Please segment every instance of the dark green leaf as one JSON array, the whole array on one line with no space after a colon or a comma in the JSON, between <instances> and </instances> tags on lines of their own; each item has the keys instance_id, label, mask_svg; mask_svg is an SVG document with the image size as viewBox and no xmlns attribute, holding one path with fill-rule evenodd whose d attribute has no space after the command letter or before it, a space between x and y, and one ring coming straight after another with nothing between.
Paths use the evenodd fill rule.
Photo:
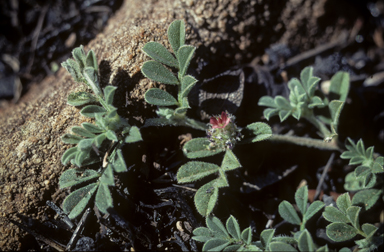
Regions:
<instances>
[{"instance_id":1,"label":"dark green leaf","mask_svg":"<svg viewBox=\"0 0 384 252\"><path fill-rule=\"evenodd\" d=\"M61 175L59 179L59 183L60 189L66 188L72 186L83 183L83 182L91 180L99 177L99 173L93 170L88 169L86 170L75 168L77 169L71 169L67 170Z\"/></svg>"},{"instance_id":2,"label":"dark green leaf","mask_svg":"<svg viewBox=\"0 0 384 252\"><path fill-rule=\"evenodd\" d=\"M241 245L233 244L235 245L230 245L226 247L223 251L224 252L239 251L239 250L241 247ZM259 251L257 250L251 250L254 251Z\"/></svg>"},{"instance_id":3,"label":"dark green leaf","mask_svg":"<svg viewBox=\"0 0 384 252\"><path fill-rule=\"evenodd\" d=\"M374 234L378 229L379 228L371 224L367 223L366 223L362 225L362 230L367 236L368 237L372 237Z\"/></svg>"},{"instance_id":4,"label":"dark green leaf","mask_svg":"<svg viewBox=\"0 0 384 252\"><path fill-rule=\"evenodd\" d=\"M184 45L185 41L185 26L183 21L181 20L174 20L170 25L167 32L168 36L168 39L170 43L174 53L176 54L180 47Z\"/></svg>"},{"instance_id":5,"label":"dark green leaf","mask_svg":"<svg viewBox=\"0 0 384 252\"><path fill-rule=\"evenodd\" d=\"M71 93L68 95L67 102L69 105L76 106L80 106L91 103L96 102L98 99L94 96L91 94L87 92L77 92L75 93Z\"/></svg>"},{"instance_id":6,"label":"dark green leaf","mask_svg":"<svg viewBox=\"0 0 384 252\"><path fill-rule=\"evenodd\" d=\"M83 138L72 134L63 134L65 135L61 136L61 139L64 143L69 144L76 144L80 142L80 141L84 139Z\"/></svg>"},{"instance_id":7,"label":"dark green leaf","mask_svg":"<svg viewBox=\"0 0 384 252\"><path fill-rule=\"evenodd\" d=\"M76 134L82 136L82 137L91 138L95 137L96 135L90 132L83 128L78 126L75 126L71 128L71 131Z\"/></svg>"},{"instance_id":8,"label":"dark green leaf","mask_svg":"<svg viewBox=\"0 0 384 252\"><path fill-rule=\"evenodd\" d=\"M88 117L93 118L95 117L95 113L102 115L103 115L107 112L103 107L95 105L89 105L85 107L79 112L82 114L82 115Z\"/></svg>"},{"instance_id":9,"label":"dark green leaf","mask_svg":"<svg viewBox=\"0 0 384 252\"><path fill-rule=\"evenodd\" d=\"M344 186L345 190L350 191L357 191L365 188L363 187L364 179L363 177L357 178L356 177L353 170L353 172L348 173L346 177L345 176L345 181Z\"/></svg>"},{"instance_id":10,"label":"dark green leaf","mask_svg":"<svg viewBox=\"0 0 384 252\"><path fill-rule=\"evenodd\" d=\"M148 61L143 64L141 70L144 76L154 81L160 82L160 83L177 85L179 82L177 78L175 77L173 73L160 63L155 61Z\"/></svg>"},{"instance_id":11,"label":"dark green leaf","mask_svg":"<svg viewBox=\"0 0 384 252\"><path fill-rule=\"evenodd\" d=\"M323 217L327 220L331 222L338 222L349 223L349 221L347 217L340 211L334 207L332 206L327 206L326 208L325 206L325 211L323 213Z\"/></svg>"},{"instance_id":12,"label":"dark green leaf","mask_svg":"<svg viewBox=\"0 0 384 252\"><path fill-rule=\"evenodd\" d=\"M199 188L195 195L194 199L196 208L197 210L202 216L207 217L212 211L217 201L218 197L218 188L214 186L216 181L212 181L208 183Z\"/></svg>"},{"instance_id":13,"label":"dark green leaf","mask_svg":"<svg viewBox=\"0 0 384 252\"><path fill-rule=\"evenodd\" d=\"M241 238L241 234L239 225L236 219L231 215L228 219L226 223L226 227L230 235L235 239L240 240Z\"/></svg>"},{"instance_id":14,"label":"dark green leaf","mask_svg":"<svg viewBox=\"0 0 384 252\"><path fill-rule=\"evenodd\" d=\"M306 186L302 186L296 191L295 196L295 200L296 204L298 207L300 211L303 215L305 215L307 211L308 193L308 187Z\"/></svg>"},{"instance_id":15,"label":"dark green leaf","mask_svg":"<svg viewBox=\"0 0 384 252\"><path fill-rule=\"evenodd\" d=\"M113 103L115 91L116 91L117 87L116 87L109 85L105 87L104 92L104 98L106 103L110 105L114 104Z\"/></svg>"},{"instance_id":16,"label":"dark green leaf","mask_svg":"<svg viewBox=\"0 0 384 252\"><path fill-rule=\"evenodd\" d=\"M196 48L192 46L188 45L184 45L179 48L177 52L177 58L179 62L180 69L179 72L179 76L184 77L188 69L189 65L194 53Z\"/></svg>"},{"instance_id":17,"label":"dark green leaf","mask_svg":"<svg viewBox=\"0 0 384 252\"><path fill-rule=\"evenodd\" d=\"M224 151L224 149L209 149L209 140L206 138L194 138L186 143L183 148L183 151L186 156L187 157L191 159L205 157L215 155Z\"/></svg>"},{"instance_id":18,"label":"dark green leaf","mask_svg":"<svg viewBox=\"0 0 384 252\"><path fill-rule=\"evenodd\" d=\"M376 181L376 175L374 173L371 173L367 174L364 178L363 182L364 188L371 188L375 185Z\"/></svg>"},{"instance_id":19,"label":"dark green leaf","mask_svg":"<svg viewBox=\"0 0 384 252\"><path fill-rule=\"evenodd\" d=\"M95 199L95 203L97 207L101 212L105 214L108 213L107 209L109 208L113 208L113 201L111 193L108 187L108 185L101 183L98 188Z\"/></svg>"},{"instance_id":20,"label":"dark green leaf","mask_svg":"<svg viewBox=\"0 0 384 252\"><path fill-rule=\"evenodd\" d=\"M352 206L348 208L346 214L348 218L354 227L358 228L358 229L360 228L359 221L359 215L361 208L356 206Z\"/></svg>"},{"instance_id":21,"label":"dark green leaf","mask_svg":"<svg viewBox=\"0 0 384 252\"><path fill-rule=\"evenodd\" d=\"M177 68L179 67L178 62L174 56L162 45L160 43L154 42L149 42L144 45L143 50L145 54L146 54L153 59L157 61L167 65L171 67L175 67Z\"/></svg>"},{"instance_id":22,"label":"dark green leaf","mask_svg":"<svg viewBox=\"0 0 384 252\"><path fill-rule=\"evenodd\" d=\"M351 226L344 223L332 223L326 227L326 233L329 238L334 241L337 242L347 241L347 240L351 239L357 235L357 230Z\"/></svg>"},{"instance_id":23,"label":"dark green leaf","mask_svg":"<svg viewBox=\"0 0 384 252\"><path fill-rule=\"evenodd\" d=\"M185 115L185 114L190 107L178 107L180 108L176 108L175 111L175 116L176 114L179 115Z\"/></svg>"},{"instance_id":24,"label":"dark green leaf","mask_svg":"<svg viewBox=\"0 0 384 252\"><path fill-rule=\"evenodd\" d=\"M364 177L368 175L370 172L371 174L371 169L369 167L365 166L360 166L356 168L355 171L355 176L358 177L364 176Z\"/></svg>"},{"instance_id":25,"label":"dark green leaf","mask_svg":"<svg viewBox=\"0 0 384 252\"><path fill-rule=\"evenodd\" d=\"M62 164L65 165L72 159L74 158L77 152L77 146L70 148L66 150L61 159Z\"/></svg>"},{"instance_id":26,"label":"dark green leaf","mask_svg":"<svg viewBox=\"0 0 384 252\"><path fill-rule=\"evenodd\" d=\"M287 201L284 200L284 201L280 203L278 209L279 213L283 219L292 224L300 225L301 223L301 221L292 204Z\"/></svg>"},{"instance_id":27,"label":"dark green leaf","mask_svg":"<svg viewBox=\"0 0 384 252\"><path fill-rule=\"evenodd\" d=\"M151 104L161 106L165 106L178 105L178 103L177 101L172 95L165 91L158 88L150 88L145 94L145 101Z\"/></svg>"},{"instance_id":28,"label":"dark green leaf","mask_svg":"<svg viewBox=\"0 0 384 252\"><path fill-rule=\"evenodd\" d=\"M218 171L220 167L215 164L211 163L204 162L198 161L190 161L180 167L177 173L177 179L179 183L182 183L193 182L209 175Z\"/></svg>"},{"instance_id":29,"label":"dark green leaf","mask_svg":"<svg viewBox=\"0 0 384 252\"><path fill-rule=\"evenodd\" d=\"M98 184L97 183L93 183L89 185L81 188L73 192L64 200L63 205L63 211L68 214L69 212L68 218L73 219L80 215L83 211L87 205L92 196L95 192L98 186Z\"/></svg>"}]
</instances>

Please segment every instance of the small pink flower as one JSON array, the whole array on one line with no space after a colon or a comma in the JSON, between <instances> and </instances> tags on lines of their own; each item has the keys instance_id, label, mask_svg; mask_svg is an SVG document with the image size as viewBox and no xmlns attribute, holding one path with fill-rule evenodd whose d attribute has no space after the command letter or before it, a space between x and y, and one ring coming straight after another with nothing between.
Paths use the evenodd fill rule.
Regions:
<instances>
[{"instance_id":1,"label":"small pink flower","mask_svg":"<svg viewBox=\"0 0 384 252\"><path fill-rule=\"evenodd\" d=\"M210 124L212 125L212 129L221 128L225 128L231 120L228 116L226 112L223 111L219 117L211 117L210 120Z\"/></svg>"}]
</instances>

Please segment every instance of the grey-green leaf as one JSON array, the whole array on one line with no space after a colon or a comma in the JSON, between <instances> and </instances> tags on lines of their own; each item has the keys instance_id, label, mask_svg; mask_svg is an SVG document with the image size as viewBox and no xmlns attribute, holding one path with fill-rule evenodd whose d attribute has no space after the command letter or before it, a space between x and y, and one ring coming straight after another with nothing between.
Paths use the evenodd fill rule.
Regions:
<instances>
[{"instance_id":1,"label":"grey-green leaf","mask_svg":"<svg viewBox=\"0 0 384 252\"><path fill-rule=\"evenodd\" d=\"M122 154L121 148L116 151L116 154L114 162L112 163L113 169L114 167L115 172L119 173L122 172L126 172L128 170Z\"/></svg>"},{"instance_id":2,"label":"grey-green leaf","mask_svg":"<svg viewBox=\"0 0 384 252\"><path fill-rule=\"evenodd\" d=\"M336 222L337 223L332 223L327 226L326 229L326 233L328 237L332 240L336 242L340 242L345 241L351 239L357 235L357 230L348 224Z\"/></svg>"},{"instance_id":3,"label":"grey-green leaf","mask_svg":"<svg viewBox=\"0 0 384 252\"><path fill-rule=\"evenodd\" d=\"M276 229L266 229L262 231L260 235L260 240L262 245L265 249L266 250L269 246L269 245L272 240L275 230Z\"/></svg>"},{"instance_id":4,"label":"grey-green leaf","mask_svg":"<svg viewBox=\"0 0 384 252\"><path fill-rule=\"evenodd\" d=\"M149 42L144 45L143 50L145 54L146 54L153 59L157 61L167 65L171 67L175 67L177 68L179 67L178 62L174 56L162 45L160 43L154 42Z\"/></svg>"},{"instance_id":5,"label":"grey-green leaf","mask_svg":"<svg viewBox=\"0 0 384 252\"><path fill-rule=\"evenodd\" d=\"M113 169L111 164L108 164L103 174L101 175L100 180L101 183L110 186L114 186L115 184L114 182Z\"/></svg>"},{"instance_id":6,"label":"grey-green leaf","mask_svg":"<svg viewBox=\"0 0 384 252\"><path fill-rule=\"evenodd\" d=\"M94 133L100 133L104 132L104 130L93 124L91 123L85 122L81 124L83 128L89 132Z\"/></svg>"},{"instance_id":7,"label":"grey-green leaf","mask_svg":"<svg viewBox=\"0 0 384 252\"><path fill-rule=\"evenodd\" d=\"M337 206L341 212L346 213L347 209L352 205L350 197L348 193L344 193L337 198L336 202Z\"/></svg>"},{"instance_id":8,"label":"grey-green leaf","mask_svg":"<svg viewBox=\"0 0 384 252\"><path fill-rule=\"evenodd\" d=\"M315 244L314 246L313 240L309 232L305 229L300 236L298 240L298 246L301 252L302 251L315 251Z\"/></svg>"},{"instance_id":9,"label":"grey-green leaf","mask_svg":"<svg viewBox=\"0 0 384 252\"><path fill-rule=\"evenodd\" d=\"M68 217L71 219L75 218L82 213L92 196L95 192L98 186L98 184L97 183L93 183L89 185L81 188L73 192L64 200L63 205L63 211L68 214L69 213Z\"/></svg>"},{"instance_id":10,"label":"grey-green leaf","mask_svg":"<svg viewBox=\"0 0 384 252\"><path fill-rule=\"evenodd\" d=\"M239 225L236 219L231 215L228 219L226 223L226 227L228 231L229 234L234 238L238 240L242 239L241 238L241 233Z\"/></svg>"},{"instance_id":11,"label":"grey-green leaf","mask_svg":"<svg viewBox=\"0 0 384 252\"><path fill-rule=\"evenodd\" d=\"M188 69L189 65L194 53L196 48L192 46L188 45L184 45L179 48L177 52L177 58L179 62L180 69L179 72L179 76L184 77Z\"/></svg>"},{"instance_id":12,"label":"grey-green leaf","mask_svg":"<svg viewBox=\"0 0 384 252\"><path fill-rule=\"evenodd\" d=\"M182 97L188 97L188 95L190 91L197 81L193 76L189 75L186 75L182 78L181 83Z\"/></svg>"},{"instance_id":13,"label":"grey-green leaf","mask_svg":"<svg viewBox=\"0 0 384 252\"><path fill-rule=\"evenodd\" d=\"M280 203L278 209L279 213L283 219L292 224L300 225L301 223L301 221L292 204L287 201L284 200L284 201Z\"/></svg>"},{"instance_id":14,"label":"grey-green leaf","mask_svg":"<svg viewBox=\"0 0 384 252\"><path fill-rule=\"evenodd\" d=\"M265 106L273 108L277 108L277 104L276 106L275 101L271 96L264 96L259 99L258 104L260 106Z\"/></svg>"},{"instance_id":15,"label":"grey-green leaf","mask_svg":"<svg viewBox=\"0 0 384 252\"><path fill-rule=\"evenodd\" d=\"M101 134L94 138L94 142L93 142L95 146L95 147L100 148L101 146L101 145L106 138L106 134L104 133L102 134Z\"/></svg>"},{"instance_id":16,"label":"grey-green leaf","mask_svg":"<svg viewBox=\"0 0 384 252\"><path fill-rule=\"evenodd\" d=\"M339 100L343 102L345 102L348 95L350 82L349 81L349 73L345 72L339 71L331 78L331 82L329 90L331 100Z\"/></svg>"},{"instance_id":17,"label":"grey-green leaf","mask_svg":"<svg viewBox=\"0 0 384 252\"><path fill-rule=\"evenodd\" d=\"M297 252L297 250L293 247L290 245L286 243L277 241L278 242L274 242L270 243L269 248L270 251L273 252L278 252L282 251L287 252Z\"/></svg>"},{"instance_id":18,"label":"grey-green leaf","mask_svg":"<svg viewBox=\"0 0 384 252\"><path fill-rule=\"evenodd\" d=\"M61 159L62 164L65 165L72 159L74 158L77 152L77 146L70 148L67 150L66 150Z\"/></svg>"},{"instance_id":19,"label":"grey-green leaf","mask_svg":"<svg viewBox=\"0 0 384 252\"><path fill-rule=\"evenodd\" d=\"M84 139L82 137L71 134L63 134L65 135L61 136L62 141L67 144L76 144L80 142L80 141Z\"/></svg>"},{"instance_id":20,"label":"grey-green leaf","mask_svg":"<svg viewBox=\"0 0 384 252\"><path fill-rule=\"evenodd\" d=\"M221 166L224 171L227 171L236 169L240 167L241 167L241 165L238 160L234 153L229 149L228 151L227 149L223 159Z\"/></svg>"},{"instance_id":21,"label":"grey-green leaf","mask_svg":"<svg viewBox=\"0 0 384 252\"><path fill-rule=\"evenodd\" d=\"M195 195L194 199L196 208L199 213L203 216L206 217L211 213L213 209L216 204L218 197L218 188L214 186L216 181L212 181L208 183L199 188Z\"/></svg>"},{"instance_id":22,"label":"grey-green leaf","mask_svg":"<svg viewBox=\"0 0 384 252\"><path fill-rule=\"evenodd\" d=\"M308 193L308 187L306 186L302 186L296 191L295 196L295 200L296 204L298 207L300 211L303 215L305 215L307 211Z\"/></svg>"},{"instance_id":23,"label":"grey-green leaf","mask_svg":"<svg viewBox=\"0 0 384 252\"><path fill-rule=\"evenodd\" d=\"M108 208L113 208L113 201L111 193L107 184L101 183L98 188L95 199L95 203L97 207L101 212L105 214L108 213Z\"/></svg>"},{"instance_id":24,"label":"grey-green leaf","mask_svg":"<svg viewBox=\"0 0 384 252\"><path fill-rule=\"evenodd\" d=\"M88 85L90 86L94 93L98 96L102 96L101 91L99 84L98 75L97 71L94 68L90 67L85 67L85 68L83 71L83 75L86 80Z\"/></svg>"},{"instance_id":25,"label":"grey-green leaf","mask_svg":"<svg viewBox=\"0 0 384 252\"><path fill-rule=\"evenodd\" d=\"M68 95L67 102L69 105L76 106L80 106L95 102L97 101L97 98L91 94L87 92L78 92L74 93L71 93Z\"/></svg>"},{"instance_id":26,"label":"grey-green leaf","mask_svg":"<svg viewBox=\"0 0 384 252\"><path fill-rule=\"evenodd\" d=\"M186 143L183 148L183 151L186 156L187 157L192 159L195 158L200 158L215 155L224 151L224 149L210 149L208 148L210 141L206 138L194 138Z\"/></svg>"},{"instance_id":27,"label":"grey-green leaf","mask_svg":"<svg viewBox=\"0 0 384 252\"><path fill-rule=\"evenodd\" d=\"M185 41L185 26L183 21L181 20L174 20L170 25L167 32L168 36L168 39L170 43L174 53L176 54L180 47L184 45Z\"/></svg>"},{"instance_id":28,"label":"grey-green leaf","mask_svg":"<svg viewBox=\"0 0 384 252\"><path fill-rule=\"evenodd\" d=\"M335 125L339 124L338 123L340 114L343 107L344 102L338 100L334 100L330 102L328 106L329 106L329 110L331 115L332 123Z\"/></svg>"},{"instance_id":29,"label":"grey-green leaf","mask_svg":"<svg viewBox=\"0 0 384 252\"><path fill-rule=\"evenodd\" d=\"M193 235L195 235L191 238L193 239L200 242L205 242L213 238L214 236L212 231L205 227L199 227L193 230Z\"/></svg>"},{"instance_id":30,"label":"grey-green leaf","mask_svg":"<svg viewBox=\"0 0 384 252\"><path fill-rule=\"evenodd\" d=\"M79 47L75 48L72 50L72 54L75 59L79 65L81 72L84 69L85 65L85 53L82 45Z\"/></svg>"},{"instance_id":31,"label":"grey-green leaf","mask_svg":"<svg viewBox=\"0 0 384 252\"><path fill-rule=\"evenodd\" d=\"M103 107L95 105L89 105L85 107L79 113L87 117L93 118L95 117L95 113L98 114L103 115L107 112L106 111Z\"/></svg>"},{"instance_id":32,"label":"grey-green leaf","mask_svg":"<svg viewBox=\"0 0 384 252\"><path fill-rule=\"evenodd\" d=\"M85 63L87 67L91 67L94 68L97 72L98 70L98 66L97 59L94 52L92 51L94 50L90 50L87 55L85 62Z\"/></svg>"},{"instance_id":33,"label":"grey-green leaf","mask_svg":"<svg viewBox=\"0 0 384 252\"><path fill-rule=\"evenodd\" d=\"M95 137L96 135L83 128L79 126L75 126L71 128L71 131L76 134L82 136L82 137L91 138Z\"/></svg>"},{"instance_id":34,"label":"grey-green leaf","mask_svg":"<svg viewBox=\"0 0 384 252\"><path fill-rule=\"evenodd\" d=\"M379 228L371 224L367 223L366 223L362 225L362 230L368 237L372 237L374 234L378 229Z\"/></svg>"},{"instance_id":35,"label":"grey-green leaf","mask_svg":"<svg viewBox=\"0 0 384 252\"><path fill-rule=\"evenodd\" d=\"M108 130L105 134L106 136L109 140L117 142L118 140L117 136L115 132L111 130Z\"/></svg>"},{"instance_id":36,"label":"grey-green leaf","mask_svg":"<svg viewBox=\"0 0 384 252\"><path fill-rule=\"evenodd\" d=\"M241 235L243 241L248 245L252 242L252 230L249 226L248 228L244 229Z\"/></svg>"},{"instance_id":37,"label":"grey-green leaf","mask_svg":"<svg viewBox=\"0 0 384 252\"><path fill-rule=\"evenodd\" d=\"M260 122L256 122L248 125L241 131L244 136L243 140L240 142L243 143L256 142L265 140L271 137L272 135L272 130L270 126L268 124Z\"/></svg>"},{"instance_id":38,"label":"grey-green leaf","mask_svg":"<svg viewBox=\"0 0 384 252\"><path fill-rule=\"evenodd\" d=\"M382 193L380 189L367 189L358 192L355 194L352 200L352 204L364 207L366 211L367 210L370 209L377 201Z\"/></svg>"},{"instance_id":39,"label":"grey-green leaf","mask_svg":"<svg viewBox=\"0 0 384 252\"><path fill-rule=\"evenodd\" d=\"M304 220L308 220L324 207L325 204L323 202L319 201L314 201L309 207L305 215L304 216Z\"/></svg>"},{"instance_id":40,"label":"grey-green leaf","mask_svg":"<svg viewBox=\"0 0 384 252\"><path fill-rule=\"evenodd\" d=\"M59 183L60 189L66 188L72 186L83 183L83 182L91 180L99 177L99 173L93 170L89 169L85 170L76 168L74 169L70 169L63 172L59 179Z\"/></svg>"},{"instance_id":41,"label":"grey-green leaf","mask_svg":"<svg viewBox=\"0 0 384 252\"><path fill-rule=\"evenodd\" d=\"M220 251L222 250L230 244L232 243L230 241L217 238L215 238L206 242L203 247L203 251Z\"/></svg>"},{"instance_id":42,"label":"grey-green leaf","mask_svg":"<svg viewBox=\"0 0 384 252\"><path fill-rule=\"evenodd\" d=\"M348 218L352 224L352 225L358 229L360 228L359 221L359 215L361 208L356 206L352 206L348 208L346 214Z\"/></svg>"},{"instance_id":43,"label":"grey-green leaf","mask_svg":"<svg viewBox=\"0 0 384 252\"><path fill-rule=\"evenodd\" d=\"M177 101L172 95L165 91L158 88L150 88L145 94L145 101L153 105L163 106L167 106L178 105L178 103Z\"/></svg>"},{"instance_id":44,"label":"grey-green leaf","mask_svg":"<svg viewBox=\"0 0 384 252\"><path fill-rule=\"evenodd\" d=\"M173 73L160 63L156 61L148 61L143 64L141 70L144 76L154 81L160 82L160 83L177 85L179 82L177 78L175 77Z\"/></svg>"},{"instance_id":45,"label":"grey-green leaf","mask_svg":"<svg viewBox=\"0 0 384 252\"><path fill-rule=\"evenodd\" d=\"M92 149L92 147L93 139L85 139L81 140L78 144L78 146L77 146L79 151L88 152Z\"/></svg>"},{"instance_id":46,"label":"grey-green leaf","mask_svg":"<svg viewBox=\"0 0 384 252\"><path fill-rule=\"evenodd\" d=\"M109 85L105 87L104 92L104 98L107 104L112 105L113 103L115 91L116 91L117 87L116 87Z\"/></svg>"},{"instance_id":47,"label":"grey-green leaf","mask_svg":"<svg viewBox=\"0 0 384 252\"><path fill-rule=\"evenodd\" d=\"M136 142L141 141L143 140L141 135L139 127L133 126L129 128L129 135L125 137L125 143L132 143Z\"/></svg>"},{"instance_id":48,"label":"grey-green leaf","mask_svg":"<svg viewBox=\"0 0 384 252\"><path fill-rule=\"evenodd\" d=\"M220 167L215 164L211 163L204 162L198 161L190 161L180 167L177 173L177 179L179 183L182 183L193 182L209 175L218 171Z\"/></svg>"},{"instance_id":49,"label":"grey-green leaf","mask_svg":"<svg viewBox=\"0 0 384 252\"><path fill-rule=\"evenodd\" d=\"M347 217L340 211L334 207L332 206L327 206L324 211L323 213L323 217L327 220L331 222L338 222L349 223L349 221Z\"/></svg>"},{"instance_id":50,"label":"grey-green leaf","mask_svg":"<svg viewBox=\"0 0 384 252\"><path fill-rule=\"evenodd\" d=\"M72 59L68 59L68 60L64 62L61 64L71 75L73 79L77 82L82 82L83 80L83 79L79 64L74 60Z\"/></svg>"}]
</instances>

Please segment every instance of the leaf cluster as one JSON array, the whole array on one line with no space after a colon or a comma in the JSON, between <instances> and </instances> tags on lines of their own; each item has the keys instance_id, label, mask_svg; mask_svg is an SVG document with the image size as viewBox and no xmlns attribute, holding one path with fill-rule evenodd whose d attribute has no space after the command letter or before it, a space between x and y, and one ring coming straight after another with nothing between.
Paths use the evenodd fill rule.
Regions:
<instances>
[{"instance_id":1,"label":"leaf cluster","mask_svg":"<svg viewBox=\"0 0 384 252\"><path fill-rule=\"evenodd\" d=\"M80 114L86 117L95 118L95 124L85 122L78 126L71 127L71 133L64 134L61 138L64 143L69 144L77 145L66 150L61 159L64 166L70 162L80 168L70 169L62 174L59 180L60 189L75 186L79 188L71 193L63 202L63 208L65 212L69 214L69 218L76 218L86 207L95 194L95 204L101 212L106 213L108 208L113 206L113 202L109 186L114 186L114 172L119 173L128 171L126 165L121 149L124 144L136 142L142 140L139 128L129 125L127 121L119 116L116 109L113 104L116 87L109 85L102 91L99 85L97 60L92 50L86 55L82 46L74 49L72 53L75 60L69 59L62 64L77 82L84 83L90 87L95 95L85 92L71 93L68 97L68 104L75 106L87 105L81 109ZM85 166L101 162L104 161L102 166L98 171L82 168ZM98 101L101 105L90 104Z\"/></svg>"},{"instance_id":2,"label":"leaf cluster","mask_svg":"<svg viewBox=\"0 0 384 252\"><path fill-rule=\"evenodd\" d=\"M334 241L339 242L349 240L353 238L357 235L360 235L364 237L363 239L357 240L355 242L361 250L358 251L371 251L375 249L383 243L383 235L379 236L374 236L378 228L371 224L367 223L360 226L359 219L359 215L362 207L355 206L348 193L344 193L338 197L336 203L337 207L333 206L326 206L322 216L327 220L332 223L326 227L326 233L329 238Z\"/></svg>"},{"instance_id":3,"label":"leaf cluster","mask_svg":"<svg viewBox=\"0 0 384 252\"><path fill-rule=\"evenodd\" d=\"M211 156L221 153L225 151L224 157L220 166L210 163L199 161L191 161L181 166L178 171L177 176L178 183L183 183L194 182L212 174L218 174L218 177L199 188L195 195L194 199L195 205L199 213L203 216L208 216L212 211L218 200L219 188L225 187L229 186L228 181L226 176L226 172L239 168L241 165L234 153L229 149L214 149L208 148L210 141L206 138L196 138L189 141L184 145L183 150L184 154L189 158L193 159ZM255 142L264 140L268 138L272 135L272 130L266 123L257 122L249 125L241 131L244 133L245 137L242 141L245 143Z\"/></svg>"},{"instance_id":4,"label":"leaf cluster","mask_svg":"<svg viewBox=\"0 0 384 252\"><path fill-rule=\"evenodd\" d=\"M314 243L310 234L306 229L295 234L294 237L278 236L274 237L275 229L266 229L261 232L259 241L252 242L252 231L250 227L240 232L240 228L237 220L232 215L227 219L225 227L223 224L218 218L210 216L206 218L206 227L199 227L194 230L192 239L200 242L204 242L203 251L285 251L298 251L297 248L301 251L329 251L327 245L319 247Z\"/></svg>"},{"instance_id":5,"label":"leaf cluster","mask_svg":"<svg viewBox=\"0 0 384 252\"><path fill-rule=\"evenodd\" d=\"M145 54L153 59L144 63L141 69L144 76L154 81L166 84L178 86L178 94L176 98L166 91L158 88L150 88L145 94L145 99L148 103L162 107L173 106L177 106L176 110L168 108L158 112L159 118L151 118L146 124L146 126L180 125L188 126L205 131L205 125L198 122L188 122L192 120L185 117L186 111L190 108L188 100L188 95L191 90L197 81L193 76L186 74L190 63L196 48L190 45L185 45L185 26L183 20L176 20L169 25L168 32L168 40L171 46L173 53L169 52L163 45L157 42L147 42L142 49ZM176 76L170 69L175 69L177 72Z\"/></svg>"},{"instance_id":6,"label":"leaf cluster","mask_svg":"<svg viewBox=\"0 0 384 252\"><path fill-rule=\"evenodd\" d=\"M332 77L330 85L330 92L328 98L324 93L322 98L316 94L317 88L320 78L313 76L313 67L306 67L301 71L300 80L296 78L292 78L288 83L289 91L290 89L289 99L282 96L277 96L273 98L269 96L264 96L260 98L258 105L269 107L264 110L264 116L268 121L273 115L278 115L281 122L292 116L298 120L301 118L305 118L315 125L320 131L323 137L328 140L337 135L336 131L341 111L349 90L349 74L345 72L338 72ZM315 108L326 109L327 115L315 115ZM326 124L330 125L331 131L325 127Z\"/></svg>"}]
</instances>

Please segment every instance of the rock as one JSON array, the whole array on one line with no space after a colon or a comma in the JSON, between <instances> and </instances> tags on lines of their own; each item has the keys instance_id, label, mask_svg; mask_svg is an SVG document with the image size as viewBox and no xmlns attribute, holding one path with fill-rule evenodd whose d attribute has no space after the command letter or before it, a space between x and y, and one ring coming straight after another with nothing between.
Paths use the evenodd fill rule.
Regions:
<instances>
[{"instance_id":1,"label":"rock","mask_svg":"<svg viewBox=\"0 0 384 252\"><path fill-rule=\"evenodd\" d=\"M191 68L198 67L198 63L203 61L223 69L238 64L246 63L256 56L261 55L270 44L280 41L292 43L306 49L331 38L329 33L318 31L314 32L309 29L316 25L316 20L326 14L325 4L328 0L314 1L289 0L283 3L279 0L221 0L182 0L176 1L126 0L121 8L109 22L105 30L87 45L84 49L95 51L100 65L101 85L112 84L118 87L115 99L119 114L130 119L130 123L140 125L148 118L155 116L155 107L146 104L143 100L144 93L148 88L159 85L143 77L139 69L147 57L140 50L146 42L156 41L169 48L166 30L169 24L176 19L184 19L187 27L187 42L199 48ZM80 116L79 109L66 104L67 95L76 90L85 90L76 84L62 67L54 76L47 77L42 83L33 85L27 94L17 104L0 111L0 192L0 230L1 250L18 250L20 246L20 237L26 234L7 220L14 219L17 213L28 215L35 214L39 220L46 209L45 200L51 200L51 195L62 195L54 199L61 202L63 193L58 193L58 179L62 172L69 168L63 166L60 161L62 154L70 146L62 144L60 137L72 127L91 120ZM303 28L307 32L300 33Z\"/></svg>"}]
</instances>

